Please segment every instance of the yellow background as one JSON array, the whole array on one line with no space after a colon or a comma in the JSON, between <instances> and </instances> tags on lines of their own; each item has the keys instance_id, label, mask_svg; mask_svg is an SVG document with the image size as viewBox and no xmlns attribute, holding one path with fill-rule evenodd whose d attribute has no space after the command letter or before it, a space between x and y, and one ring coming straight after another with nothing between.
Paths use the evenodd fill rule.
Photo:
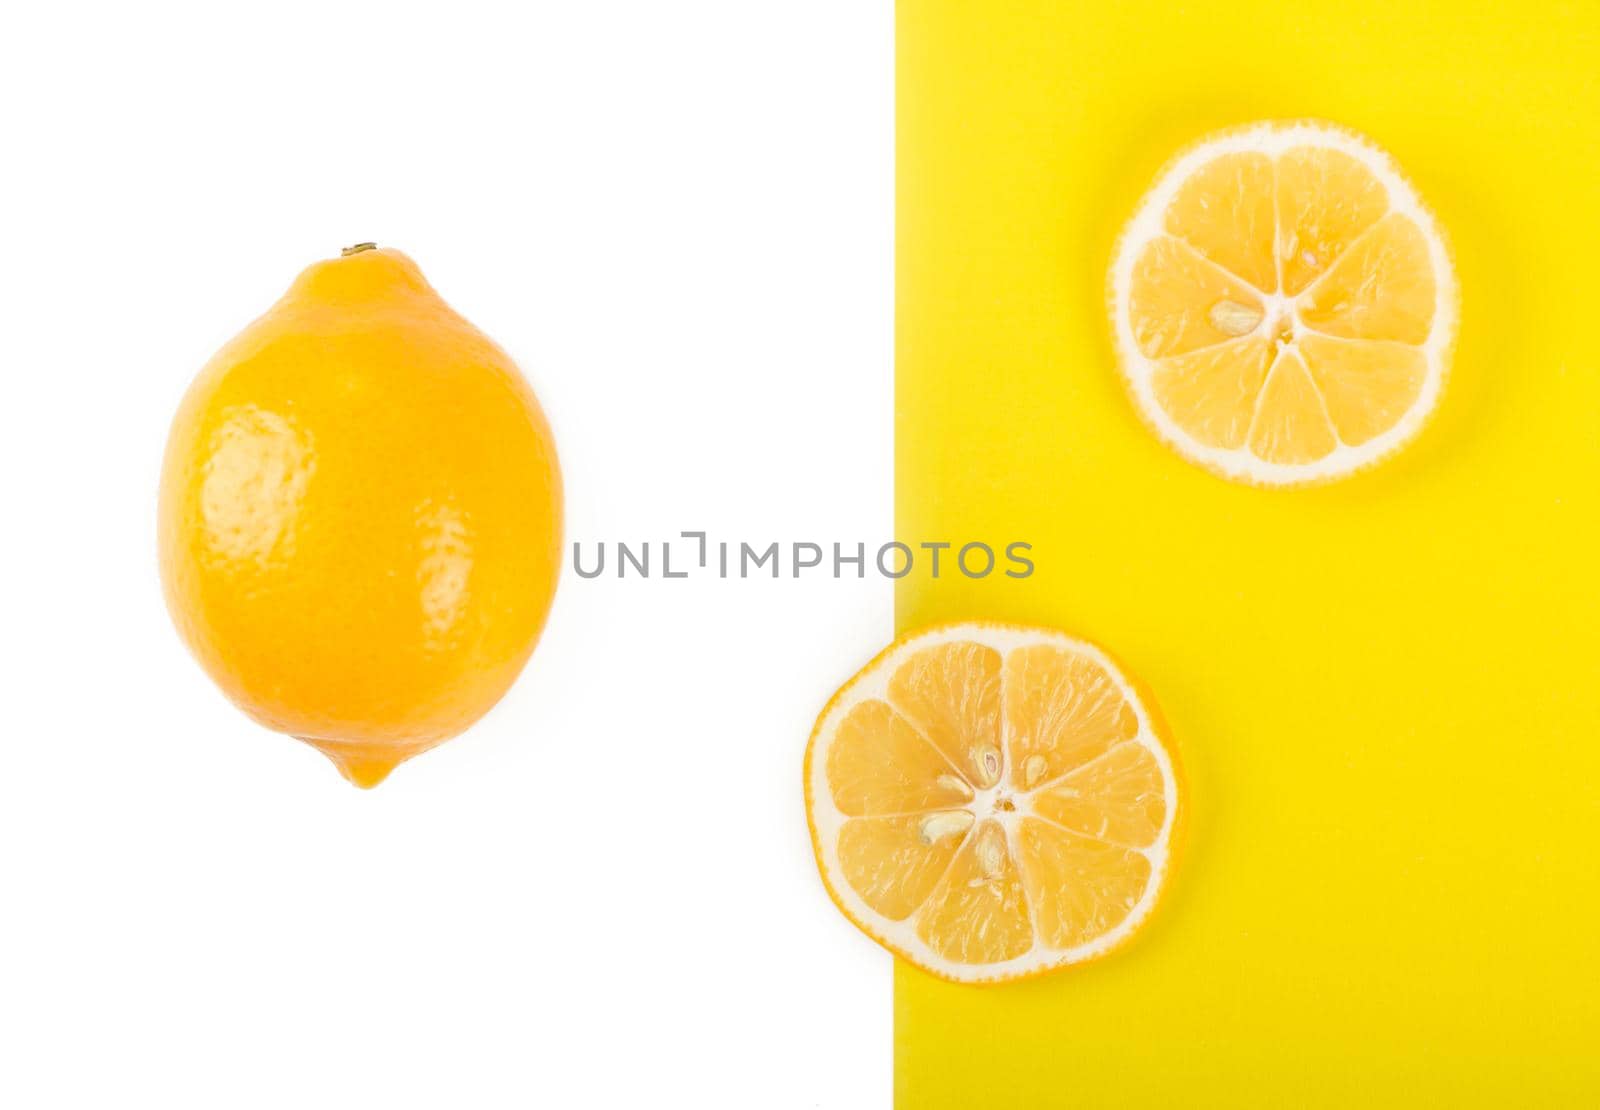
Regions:
<instances>
[{"instance_id":1,"label":"yellow background","mask_svg":"<svg viewBox=\"0 0 1600 1110\"><path fill-rule=\"evenodd\" d=\"M906 578L898 600L901 626L977 615L1057 625L1105 642L1152 685L1171 724L1189 774L1191 834L1167 907L1136 946L1096 966L1008 988L945 985L901 965L896 976L896 1096L901 1107L1600 1106L1600 543L1600 3L1424 3L1389 0L1080 3L901 0L898 13L897 528L902 540L1031 540L1039 569L1029 581ZM1319 490L1275 492L1233 486L1179 460L1141 427L1115 373L1105 314L1105 276L1116 233L1166 158L1207 131L1260 118L1322 116L1365 133L1396 156L1450 236L1463 296L1455 366L1436 421L1407 453L1372 474Z\"/></svg>"}]
</instances>

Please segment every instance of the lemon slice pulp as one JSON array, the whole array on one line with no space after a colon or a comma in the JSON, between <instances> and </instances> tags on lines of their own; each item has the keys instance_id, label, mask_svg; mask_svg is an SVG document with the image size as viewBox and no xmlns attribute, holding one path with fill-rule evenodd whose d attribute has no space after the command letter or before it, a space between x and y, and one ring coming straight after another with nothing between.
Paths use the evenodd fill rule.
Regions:
<instances>
[{"instance_id":1,"label":"lemon slice pulp","mask_svg":"<svg viewBox=\"0 0 1600 1110\"><path fill-rule=\"evenodd\" d=\"M1290 485L1342 477L1372 464L1411 441L1435 409L1446 376L1456 321L1456 291L1450 258L1433 218L1387 156L1364 140L1329 125L1264 123L1215 136L1186 151L1162 174L1122 236L1111 273L1113 333L1122 369L1140 414L1180 455L1232 479L1267 485Z\"/></svg>"},{"instance_id":2,"label":"lemon slice pulp","mask_svg":"<svg viewBox=\"0 0 1600 1110\"><path fill-rule=\"evenodd\" d=\"M1150 701L1100 649L1052 630L972 623L936 627L899 640L840 690L819 718L806 754L806 807L821 877L841 911L874 940L933 974L957 981L1004 981L1050 971L1102 955L1129 939L1147 919L1165 885L1180 801L1175 764Z\"/></svg>"}]
</instances>

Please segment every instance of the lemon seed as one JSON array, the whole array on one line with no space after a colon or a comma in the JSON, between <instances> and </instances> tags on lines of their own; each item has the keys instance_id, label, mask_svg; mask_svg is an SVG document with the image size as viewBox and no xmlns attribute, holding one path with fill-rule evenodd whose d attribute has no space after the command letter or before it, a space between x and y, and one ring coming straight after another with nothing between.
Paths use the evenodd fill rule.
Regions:
<instances>
[{"instance_id":1,"label":"lemon seed","mask_svg":"<svg viewBox=\"0 0 1600 1110\"><path fill-rule=\"evenodd\" d=\"M918 833L923 843L932 844L946 836L964 834L974 824L974 815L966 811L949 811L931 815L923 820Z\"/></svg>"},{"instance_id":2,"label":"lemon seed","mask_svg":"<svg viewBox=\"0 0 1600 1110\"><path fill-rule=\"evenodd\" d=\"M987 789L994 786L999 780L1001 769L1001 755L998 749L991 745L984 745L977 748L974 754L978 772L979 784L982 788Z\"/></svg>"},{"instance_id":3,"label":"lemon seed","mask_svg":"<svg viewBox=\"0 0 1600 1110\"><path fill-rule=\"evenodd\" d=\"M1260 324L1264 317L1263 312L1258 308L1228 300L1222 300L1213 306L1208 315L1209 320L1219 330L1231 336L1241 336L1250 333Z\"/></svg>"},{"instance_id":4,"label":"lemon seed","mask_svg":"<svg viewBox=\"0 0 1600 1110\"><path fill-rule=\"evenodd\" d=\"M990 825L981 833L976 846L976 854L979 867L984 876L993 879L1002 873L1005 856L1003 837L996 826Z\"/></svg>"}]
</instances>

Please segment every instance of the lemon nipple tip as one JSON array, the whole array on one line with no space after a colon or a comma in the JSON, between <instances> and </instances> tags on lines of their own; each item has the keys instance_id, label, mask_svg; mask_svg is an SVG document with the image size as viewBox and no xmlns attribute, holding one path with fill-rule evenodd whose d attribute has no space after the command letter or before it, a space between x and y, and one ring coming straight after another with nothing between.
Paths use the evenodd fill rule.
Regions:
<instances>
[{"instance_id":1,"label":"lemon nipple tip","mask_svg":"<svg viewBox=\"0 0 1600 1110\"><path fill-rule=\"evenodd\" d=\"M383 756L377 756L366 752L349 750L335 745L308 739L307 742L327 756L345 779L357 787L364 790L372 788L383 782L401 760Z\"/></svg>"}]
</instances>

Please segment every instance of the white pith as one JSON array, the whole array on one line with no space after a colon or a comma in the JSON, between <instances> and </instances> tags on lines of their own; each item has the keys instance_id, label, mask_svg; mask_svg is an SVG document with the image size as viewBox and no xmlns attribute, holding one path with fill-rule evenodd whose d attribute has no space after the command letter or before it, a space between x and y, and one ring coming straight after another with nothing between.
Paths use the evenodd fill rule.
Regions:
<instances>
[{"instance_id":1,"label":"white pith","mask_svg":"<svg viewBox=\"0 0 1600 1110\"><path fill-rule=\"evenodd\" d=\"M948 978L969 982L1005 980L1085 961L1116 946L1139 928L1153 907L1167 878L1171 834L1178 816L1179 801L1173 764L1134 688L1105 654L1091 644L1044 630L972 623L939 627L905 642L845 687L819 722L809 759L808 791L824 880L850 916L895 953ZM1090 658L1112 678L1138 721L1137 734L1122 743L1138 743L1151 752L1162 774L1165 806L1164 824L1152 845L1143 849L1120 844L1147 857L1151 871L1141 897L1120 924L1083 945L1065 949L1049 947L1040 940L1035 922L1033 947L1014 959L982 964L957 963L935 953L915 934L920 908L900 921L892 921L868 906L844 878L837 856L839 834L848 817L836 808L826 777L827 757L839 723L860 702L875 699L895 705L887 690L892 675L905 659L918 651L952 642L978 643L1000 652L1004 669L1013 649L1044 644ZM1012 738L1002 710L1003 769L1000 784L989 789L975 789L972 802L952 808L973 811L978 818L961 839L974 836L987 819L1000 821L1013 862L1019 870L1024 866L1017 839L1022 818L1046 819L1030 812L1030 794L1058 782L1060 777L1036 785L1033 791L1019 791L1005 785L1013 769ZM1013 812L989 812L1002 794L1017 807Z\"/></svg>"},{"instance_id":2,"label":"white pith","mask_svg":"<svg viewBox=\"0 0 1600 1110\"><path fill-rule=\"evenodd\" d=\"M1324 123L1261 123L1202 140L1171 162L1141 203L1119 242L1111 273L1113 333L1121 368L1143 418L1180 454L1232 479L1277 486L1317 482L1353 474L1402 447L1415 437L1435 408L1446 377L1457 321L1457 291L1451 260L1435 221L1387 154L1359 136ZM1129 302L1134 265L1145 245L1158 235L1166 235L1165 216L1179 189L1200 167L1222 155L1252 151L1275 158L1295 147L1332 148L1358 159L1385 188L1390 210L1407 217L1419 228L1427 244L1435 278L1435 302L1431 333L1421 346L1428 367L1419 396L1394 426L1357 447L1340 441L1330 454L1306 464L1271 463L1248 450L1249 436L1237 450L1200 443L1167 415L1155 396L1151 381L1156 363L1142 354L1131 329ZM1262 334L1286 314L1298 330L1311 332L1294 311L1339 261L1332 258L1320 276L1292 299L1275 290L1262 290L1207 257L1210 262L1259 295L1267 311L1253 334ZM1275 228L1274 249L1281 247L1281 228ZM1268 375L1275 370L1283 349L1278 350ZM1267 392L1265 380L1256 402Z\"/></svg>"}]
</instances>

